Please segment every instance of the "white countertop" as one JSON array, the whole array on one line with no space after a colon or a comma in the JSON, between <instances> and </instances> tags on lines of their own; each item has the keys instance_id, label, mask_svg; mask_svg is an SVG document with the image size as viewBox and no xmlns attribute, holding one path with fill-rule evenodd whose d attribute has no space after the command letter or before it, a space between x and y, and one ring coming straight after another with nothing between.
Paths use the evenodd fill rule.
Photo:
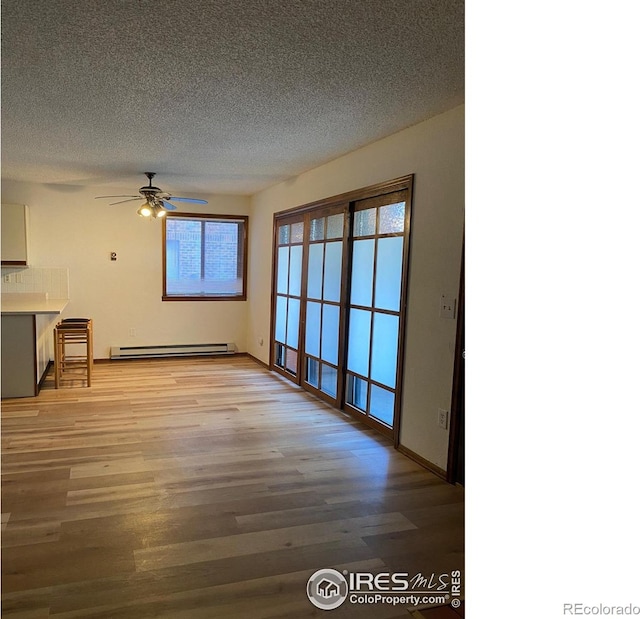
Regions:
<instances>
[{"instance_id":1,"label":"white countertop","mask_svg":"<svg viewBox=\"0 0 640 619\"><path fill-rule=\"evenodd\" d=\"M70 301L67 299L49 299L45 293L4 293L1 299L1 315L47 314L51 314L60 315Z\"/></svg>"}]
</instances>

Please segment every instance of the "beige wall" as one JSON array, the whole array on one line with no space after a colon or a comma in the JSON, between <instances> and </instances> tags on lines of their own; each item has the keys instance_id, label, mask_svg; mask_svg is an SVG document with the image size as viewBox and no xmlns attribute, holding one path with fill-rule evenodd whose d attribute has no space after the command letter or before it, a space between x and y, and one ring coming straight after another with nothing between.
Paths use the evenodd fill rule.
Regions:
<instances>
[{"instance_id":1,"label":"beige wall","mask_svg":"<svg viewBox=\"0 0 640 619\"><path fill-rule=\"evenodd\" d=\"M2 181L2 201L28 204L30 208L30 264L35 267L67 267L69 271L69 304L63 316L91 316L94 321L94 345L96 358L108 358L110 346L227 342L234 342L240 351L246 351L247 302L162 302L162 254L161 221L145 220L136 215L137 203L108 206L108 200L95 200L93 196L101 194L129 194L131 187L114 187L74 191L31 183ZM180 206L182 212L207 212L225 214L249 214L249 198L242 196L212 196L203 196L210 201L207 206L191 205ZM111 251L117 252L117 262L110 261ZM135 337L129 335L129 329L135 329Z\"/></svg>"},{"instance_id":2,"label":"beige wall","mask_svg":"<svg viewBox=\"0 0 640 619\"><path fill-rule=\"evenodd\" d=\"M456 321L439 318L440 294L458 296L464 214L464 105L448 112L358 150L320 167L254 195L252 199L249 268L249 294L247 351L268 363L270 317L273 213L409 174L415 174L413 208L411 224L411 247L404 387L400 443L445 470L447 461L448 432L437 425L437 408L450 409Z\"/></svg>"}]
</instances>

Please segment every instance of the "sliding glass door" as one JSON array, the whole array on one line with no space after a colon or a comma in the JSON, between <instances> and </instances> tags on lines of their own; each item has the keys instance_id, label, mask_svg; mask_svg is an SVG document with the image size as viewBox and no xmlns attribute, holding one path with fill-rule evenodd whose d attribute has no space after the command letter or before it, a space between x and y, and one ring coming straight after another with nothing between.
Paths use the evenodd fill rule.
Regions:
<instances>
[{"instance_id":1,"label":"sliding glass door","mask_svg":"<svg viewBox=\"0 0 640 619\"><path fill-rule=\"evenodd\" d=\"M271 367L306 389L388 435L397 435L401 389L405 296L406 292L411 177L405 177L376 195L375 188L356 192L342 200L335 199L301 208L299 211L275 216L273 333Z\"/></svg>"}]
</instances>

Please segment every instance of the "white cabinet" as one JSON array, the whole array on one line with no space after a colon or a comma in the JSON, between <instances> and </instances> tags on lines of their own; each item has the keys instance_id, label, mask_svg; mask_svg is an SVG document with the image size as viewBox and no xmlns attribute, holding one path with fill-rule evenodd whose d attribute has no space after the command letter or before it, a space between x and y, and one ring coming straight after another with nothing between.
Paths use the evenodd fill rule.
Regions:
<instances>
[{"instance_id":1,"label":"white cabinet","mask_svg":"<svg viewBox=\"0 0 640 619\"><path fill-rule=\"evenodd\" d=\"M29 263L28 257L29 251L29 211L27 205L13 204L7 204L3 203L1 206L1 260L2 266L27 266Z\"/></svg>"}]
</instances>

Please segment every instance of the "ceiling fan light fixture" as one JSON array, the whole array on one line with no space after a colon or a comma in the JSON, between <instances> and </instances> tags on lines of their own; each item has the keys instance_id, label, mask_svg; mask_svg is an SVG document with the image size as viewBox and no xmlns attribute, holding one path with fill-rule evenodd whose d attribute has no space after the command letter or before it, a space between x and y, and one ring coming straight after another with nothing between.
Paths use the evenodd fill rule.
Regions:
<instances>
[{"instance_id":1,"label":"ceiling fan light fixture","mask_svg":"<svg viewBox=\"0 0 640 619\"><path fill-rule=\"evenodd\" d=\"M153 211L153 207L147 202L146 202L138 209L137 213L142 217L149 217L152 215Z\"/></svg>"},{"instance_id":2,"label":"ceiling fan light fixture","mask_svg":"<svg viewBox=\"0 0 640 619\"><path fill-rule=\"evenodd\" d=\"M160 218L165 217L167 212L164 208L162 204L162 203L158 204L157 204L152 207L153 211L153 214L152 212L154 218Z\"/></svg>"}]
</instances>

